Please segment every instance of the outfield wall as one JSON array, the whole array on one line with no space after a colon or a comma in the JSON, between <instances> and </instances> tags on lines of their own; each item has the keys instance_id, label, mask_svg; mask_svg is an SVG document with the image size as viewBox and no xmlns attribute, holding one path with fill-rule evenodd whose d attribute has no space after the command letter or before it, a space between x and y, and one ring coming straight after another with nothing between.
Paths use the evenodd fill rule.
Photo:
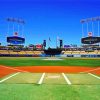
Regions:
<instances>
[{"instance_id":1,"label":"outfield wall","mask_svg":"<svg viewBox=\"0 0 100 100\"><path fill-rule=\"evenodd\" d=\"M25 54L0 54L0 57L43 57L41 55L37 55Z\"/></svg>"},{"instance_id":2,"label":"outfield wall","mask_svg":"<svg viewBox=\"0 0 100 100\"><path fill-rule=\"evenodd\" d=\"M0 57L52 57L50 55L40 54L39 55L33 54L0 54ZM100 54L62 54L60 55L56 55L53 57L80 57L93 58L100 58Z\"/></svg>"},{"instance_id":3,"label":"outfield wall","mask_svg":"<svg viewBox=\"0 0 100 100\"><path fill-rule=\"evenodd\" d=\"M61 57L81 57L94 58L100 58L100 54L67 54L69 55L65 54L67 55L63 54L65 55L61 55Z\"/></svg>"}]
</instances>

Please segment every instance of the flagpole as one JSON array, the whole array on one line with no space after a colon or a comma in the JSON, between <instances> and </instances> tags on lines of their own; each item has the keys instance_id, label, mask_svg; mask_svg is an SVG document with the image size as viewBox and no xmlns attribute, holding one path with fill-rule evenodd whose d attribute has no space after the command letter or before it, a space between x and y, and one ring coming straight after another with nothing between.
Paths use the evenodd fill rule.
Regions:
<instances>
[{"instance_id":1,"label":"flagpole","mask_svg":"<svg viewBox=\"0 0 100 100\"><path fill-rule=\"evenodd\" d=\"M48 49L49 47L49 39L48 41Z\"/></svg>"},{"instance_id":2,"label":"flagpole","mask_svg":"<svg viewBox=\"0 0 100 100\"><path fill-rule=\"evenodd\" d=\"M87 23L87 35L88 33L88 21Z\"/></svg>"},{"instance_id":3,"label":"flagpole","mask_svg":"<svg viewBox=\"0 0 100 100\"><path fill-rule=\"evenodd\" d=\"M50 38L49 36L48 44L48 48L50 48Z\"/></svg>"},{"instance_id":4,"label":"flagpole","mask_svg":"<svg viewBox=\"0 0 100 100\"><path fill-rule=\"evenodd\" d=\"M99 19L98 21L98 38L99 36Z\"/></svg>"},{"instance_id":5,"label":"flagpole","mask_svg":"<svg viewBox=\"0 0 100 100\"><path fill-rule=\"evenodd\" d=\"M8 21L8 30L6 36L8 36L10 30L9 26L10 26Z\"/></svg>"},{"instance_id":6,"label":"flagpole","mask_svg":"<svg viewBox=\"0 0 100 100\"><path fill-rule=\"evenodd\" d=\"M83 26L83 22L82 25L82 39L84 37Z\"/></svg>"},{"instance_id":7,"label":"flagpole","mask_svg":"<svg viewBox=\"0 0 100 100\"><path fill-rule=\"evenodd\" d=\"M94 37L94 23L92 19L92 34Z\"/></svg>"},{"instance_id":8,"label":"flagpole","mask_svg":"<svg viewBox=\"0 0 100 100\"><path fill-rule=\"evenodd\" d=\"M57 47L57 42L58 42L56 37L56 49Z\"/></svg>"}]
</instances>

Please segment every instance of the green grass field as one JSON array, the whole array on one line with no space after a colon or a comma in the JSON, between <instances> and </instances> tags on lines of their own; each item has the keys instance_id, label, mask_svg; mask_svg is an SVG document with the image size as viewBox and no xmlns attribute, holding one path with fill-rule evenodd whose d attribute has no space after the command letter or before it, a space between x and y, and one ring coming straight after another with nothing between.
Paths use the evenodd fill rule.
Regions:
<instances>
[{"instance_id":1,"label":"green grass field","mask_svg":"<svg viewBox=\"0 0 100 100\"><path fill-rule=\"evenodd\" d=\"M99 100L100 98L100 79L94 77L88 74L71 74L65 73L65 74L71 82L72 84L70 85L67 83L61 73L46 73L42 84L41 85L37 84L39 81L42 74L43 73L20 73L0 83L0 100ZM68 58L61 58L65 60L57 61L47 61L41 60L44 58L27 58L21 57L23 58L17 58L13 57L9 58L1 57L0 60L0 65L13 66L13 67L20 66L58 66L75 66L96 67L100 67L100 59L92 59ZM10 76L11 75L8 75L0 79L0 81ZM98 77L100 77L99 74ZM12 75L15 73L11 74Z\"/></svg>"},{"instance_id":2,"label":"green grass field","mask_svg":"<svg viewBox=\"0 0 100 100\"><path fill-rule=\"evenodd\" d=\"M72 86L64 85L49 85L45 84L37 86L38 85L30 84L0 84L0 100L99 100L100 98L100 85L70 85Z\"/></svg>"},{"instance_id":3,"label":"green grass field","mask_svg":"<svg viewBox=\"0 0 100 100\"><path fill-rule=\"evenodd\" d=\"M64 79L61 75L61 73L56 73L50 74L52 73L46 73L43 83L40 85L37 84L39 79L40 79L41 73L21 73L7 80L0 84L0 100L99 100L100 96L100 80L87 74L66 74L71 82L72 84L73 85L68 85ZM56 78L51 77L53 76L56 76ZM5 76L4 78L6 78Z\"/></svg>"},{"instance_id":4,"label":"green grass field","mask_svg":"<svg viewBox=\"0 0 100 100\"><path fill-rule=\"evenodd\" d=\"M96 67L100 66L100 59L92 59L86 58L88 59L76 58L61 58L64 60L56 61L48 61L42 60L45 58L36 58L30 57L32 58L22 57L18 58L14 57L9 57L11 58L7 57L9 58L1 57L0 59L0 63L1 65L12 66L16 66L14 67L19 66L85 66Z\"/></svg>"}]
</instances>

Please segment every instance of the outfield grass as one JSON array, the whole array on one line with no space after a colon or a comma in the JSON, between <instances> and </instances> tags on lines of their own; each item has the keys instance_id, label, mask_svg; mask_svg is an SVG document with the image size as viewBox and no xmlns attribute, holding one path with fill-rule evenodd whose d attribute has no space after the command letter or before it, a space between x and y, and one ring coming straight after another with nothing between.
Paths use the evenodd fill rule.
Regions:
<instances>
[{"instance_id":1,"label":"outfield grass","mask_svg":"<svg viewBox=\"0 0 100 100\"><path fill-rule=\"evenodd\" d=\"M21 57L23 58L19 57L21 58L16 57L18 58L14 57L1 57L0 60L0 65L12 66L16 66L14 67L19 66L85 66L96 67L100 67L100 59L91 59L87 58L89 59L75 58L63 58L63 60L57 61L49 61L41 60L44 58L35 58Z\"/></svg>"},{"instance_id":2,"label":"outfield grass","mask_svg":"<svg viewBox=\"0 0 100 100\"><path fill-rule=\"evenodd\" d=\"M48 85L44 84L42 85L26 84L0 84L0 100L99 100L100 98L100 85L70 85L72 86L64 85Z\"/></svg>"}]
</instances>

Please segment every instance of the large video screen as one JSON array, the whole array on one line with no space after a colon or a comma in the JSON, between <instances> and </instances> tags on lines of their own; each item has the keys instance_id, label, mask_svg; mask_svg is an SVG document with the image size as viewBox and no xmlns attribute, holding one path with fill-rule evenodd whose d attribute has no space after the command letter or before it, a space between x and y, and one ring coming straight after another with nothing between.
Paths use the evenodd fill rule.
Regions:
<instances>
[{"instance_id":1,"label":"large video screen","mask_svg":"<svg viewBox=\"0 0 100 100\"><path fill-rule=\"evenodd\" d=\"M86 37L81 39L81 43L86 44L92 44L99 43L100 41L100 37Z\"/></svg>"},{"instance_id":2,"label":"large video screen","mask_svg":"<svg viewBox=\"0 0 100 100\"><path fill-rule=\"evenodd\" d=\"M25 43L25 38L14 36L10 37L7 37L7 42L13 44L21 44Z\"/></svg>"}]
</instances>

